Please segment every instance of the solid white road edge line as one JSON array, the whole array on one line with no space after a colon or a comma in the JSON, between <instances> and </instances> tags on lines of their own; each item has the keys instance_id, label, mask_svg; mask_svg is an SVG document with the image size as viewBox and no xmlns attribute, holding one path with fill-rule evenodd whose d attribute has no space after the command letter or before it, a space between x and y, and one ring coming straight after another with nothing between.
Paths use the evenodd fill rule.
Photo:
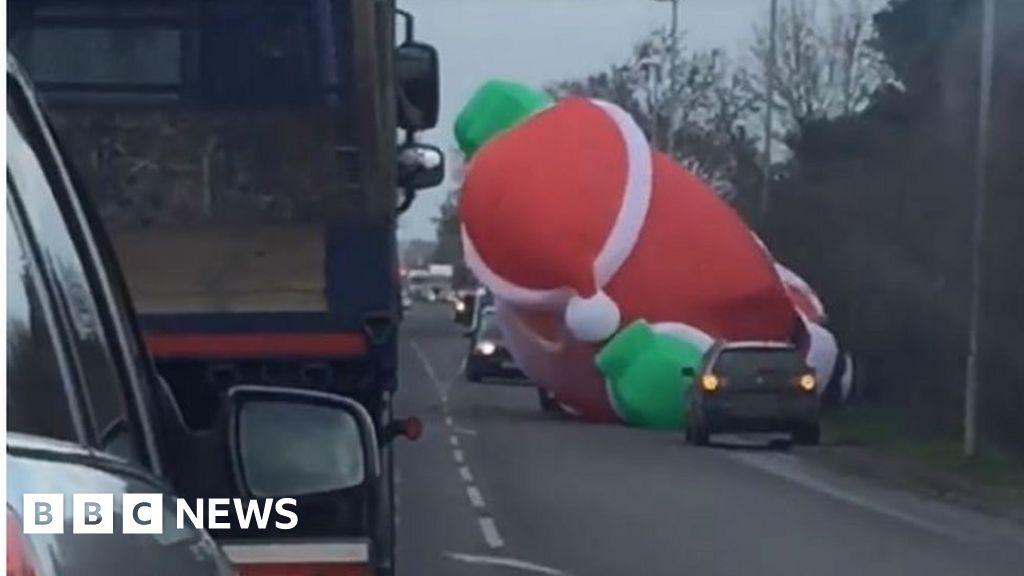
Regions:
<instances>
[{"instance_id":1,"label":"solid white road edge line","mask_svg":"<svg viewBox=\"0 0 1024 576\"><path fill-rule=\"evenodd\" d=\"M534 563L528 561L505 557L477 555L451 552L445 552L444 555L454 560L470 564L506 567L549 576L566 576L566 572Z\"/></svg>"},{"instance_id":2,"label":"solid white road edge line","mask_svg":"<svg viewBox=\"0 0 1024 576\"><path fill-rule=\"evenodd\" d=\"M469 498L472 505L476 508L485 508L485 503L482 495L479 489L474 485L470 485L466 487L467 494Z\"/></svg>"},{"instance_id":3,"label":"solid white road edge line","mask_svg":"<svg viewBox=\"0 0 1024 576\"><path fill-rule=\"evenodd\" d=\"M960 536L957 532L928 521L892 508L827 483L798 468L799 460L794 457L782 458L778 455L765 455L741 452L730 452L729 456L733 459L760 470L841 502L908 524L932 533L956 538Z\"/></svg>"},{"instance_id":4,"label":"solid white road edge line","mask_svg":"<svg viewBox=\"0 0 1024 576\"><path fill-rule=\"evenodd\" d=\"M478 520L484 539L488 546L493 549L502 548L504 545L504 541L499 532L493 518L489 517L479 517Z\"/></svg>"}]
</instances>

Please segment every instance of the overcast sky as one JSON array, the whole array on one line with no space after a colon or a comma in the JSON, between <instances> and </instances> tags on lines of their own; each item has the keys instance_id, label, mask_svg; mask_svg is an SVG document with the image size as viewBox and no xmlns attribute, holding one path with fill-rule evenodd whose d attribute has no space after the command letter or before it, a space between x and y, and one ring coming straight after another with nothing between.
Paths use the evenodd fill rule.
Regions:
<instances>
[{"instance_id":1,"label":"overcast sky","mask_svg":"<svg viewBox=\"0 0 1024 576\"><path fill-rule=\"evenodd\" d=\"M399 5L416 16L418 39L434 44L439 49L441 60L442 103L439 127L421 136L423 141L438 145L448 152L453 149L452 123L459 110L479 85L492 78L515 80L539 87L561 79L584 76L628 57L633 45L655 28L669 23L671 11L670 3L652 0L399 0ZM680 27L690 48L721 47L736 57L745 57L755 22L766 17L769 0L680 0ZM443 187L422 191L413 207L401 218L400 238L434 238L434 227L432 221L452 184L446 183Z\"/></svg>"}]
</instances>

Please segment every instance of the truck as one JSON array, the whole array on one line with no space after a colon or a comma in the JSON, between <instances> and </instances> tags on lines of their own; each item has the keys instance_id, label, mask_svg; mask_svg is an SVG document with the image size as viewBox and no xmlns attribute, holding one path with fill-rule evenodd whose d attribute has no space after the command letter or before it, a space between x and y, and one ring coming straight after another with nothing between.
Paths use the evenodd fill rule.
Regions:
<instances>
[{"instance_id":1,"label":"truck","mask_svg":"<svg viewBox=\"0 0 1024 576\"><path fill-rule=\"evenodd\" d=\"M147 346L188 427L200 435L216 429L226 403L240 388L285 387L341 396L359 404L369 416L380 473L369 488L298 496L299 530L268 534L239 530L216 533L243 573L263 573L276 557L308 571L325 562L351 564L352 573L394 574L394 439L419 435L419 421L394 414L393 399L398 389L397 353L401 306L396 221L420 190L439 185L445 176L444 154L417 137L437 124L439 94L438 51L414 37L414 18L389 0L14 0L8 3L8 48L27 70L49 113L54 133L70 157L70 168L95 205L123 270ZM197 470L212 470L180 491L192 498L237 497L239 488L212 472L226 466L219 451L195 459Z\"/></svg>"}]
</instances>

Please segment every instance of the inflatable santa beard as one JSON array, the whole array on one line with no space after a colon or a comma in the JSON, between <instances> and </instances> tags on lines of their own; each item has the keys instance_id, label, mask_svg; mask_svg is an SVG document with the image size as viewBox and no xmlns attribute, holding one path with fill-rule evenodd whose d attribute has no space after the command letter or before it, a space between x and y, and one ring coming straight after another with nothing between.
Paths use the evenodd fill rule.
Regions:
<instances>
[{"instance_id":1,"label":"inflatable santa beard","mask_svg":"<svg viewBox=\"0 0 1024 576\"><path fill-rule=\"evenodd\" d=\"M466 262L501 304L499 317L513 353L528 375L582 415L600 420L614 417L601 377L593 362L600 345L629 323L642 319L654 325L670 323L679 334L705 346L714 339L786 341L794 336L799 320L769 256L765 254L739 217L705 185L665 156L651 151L640 129L625 112L610 103L574 98L545 109L483 145L466 169L460 204Z\"/></svg>"}]
</instances>

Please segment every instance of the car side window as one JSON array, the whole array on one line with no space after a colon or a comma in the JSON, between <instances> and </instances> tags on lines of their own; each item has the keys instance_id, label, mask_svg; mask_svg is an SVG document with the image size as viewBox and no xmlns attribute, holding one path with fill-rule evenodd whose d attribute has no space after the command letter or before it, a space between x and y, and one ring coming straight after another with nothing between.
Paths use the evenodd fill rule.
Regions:
<instances>
[{"instance_id":1,"label":"car side window","mask_svg":"<svg viewBox=\"0 0 1024 576\"><path fill-rule=\"evenodd\" d=\"M52 314L45 299L38 268L32 257L14 214L14 209L8 197L7 214L6 280L7 298L7 414L9 431L37 435L67 441L78 441L78 435L72 416L72 411L53 324ZM9 178L8 186L13 189L15 185Z\"/></svg>"},{"instance_id":2,"label":"car side window","mask_svg":"<svg viewBox=\"0 0 1024 576\"><path fill-rule=\"evenodd\" d=\"M14 112L9 118L7 130L9 176L19 192L27 214L27 222L31 222L32 239L39 251L43 267L42 274L51 276L57 305L68 321L69 335L98 447L131 461L142 462L139 440L134 421L129 415L126 384L115 360L116 349L100 317L97 294L89 282L85 265L76 247L71 233L55 199L63 185L47 145L27 114L19 115L16 111L25 109L21 102L12 99L9 85L8 110Z\"/></svg>"}]
</instances>

